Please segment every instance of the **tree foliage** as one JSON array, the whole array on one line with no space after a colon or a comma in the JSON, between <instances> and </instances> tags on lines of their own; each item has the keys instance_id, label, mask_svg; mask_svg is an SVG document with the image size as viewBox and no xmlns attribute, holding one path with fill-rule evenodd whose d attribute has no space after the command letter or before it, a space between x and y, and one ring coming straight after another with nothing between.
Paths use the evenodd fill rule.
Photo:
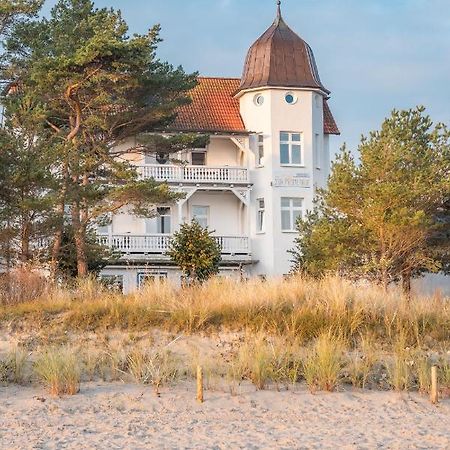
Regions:
<instances>
[{"instance_id":1,"label":"tree foliage","mask_svg":"<svg viewBox=\"0 0 450 450\"><path fill-rule=\"evenodd\" d=\"M45 0L0 0L0 36L6 35L17 22L33 16L39 11Z\"/></svg>"},{"instance_id":2,"label":"tree foliage","mask_svg":"<svg viewBox=\"0 0 450 450\"><path fill-rule=\"evenodd\" d=\"M184 275L189 282L203 282L219 272L219 266L221 259L221 250L220 246L212 236L208 229L204 228L195 220L190 223L182 224L180 230L174 234L168 254L171 258L173 262L179 266Z\"/></svg>"},{"instance_id":3,"label":"tree foliage","mask_svg":"<svg viewBox=\"0 0 450 450\"><path fill-rule=\"evenodd\" d=\"M174 120L176 108L188 101L187 92L196 85L196 74L188 75L181 69L160 61L156 56L160 27L155 25L147 34L129 36L127 25L119 12L112 9L96 9L90 0L59 0L49 17L17 24L7 43L7 65L3 73L17 88L4 99L14 110L14 105L28 98L40 113L40 125L50 134L48 138L58 150L52 162L52 173L57 184L54 212L57 225L53 240L52 267L55 271L60 257L64 228L69 221L75 238L79 276L87 275L87 233L93 223L128 206L136 213L148 215L158 202L168 204L180 198L179 194L170 191L167 186L142 179L131 160L140 154L163 152L168 154L186 148L200 137L187 135L182 139L167 135L161 137L156 132L163 130Z\"/></svg>"},{"instance_id":4,"label":"tree foliage","mask_svg":"<svg viewBox=\"0 0 450 450\"><path fill-rule=\"evenodd\" d=\"M321 192L316 203L316 209L298 224L299 235L294 252L294 270L318 276L330 271L353 277L360 277L377 281L386 286L391 282L402 280L405 291L409 291L411 278L427 271L436 272L443 269L449 254L448 225L448 202L450 198L450 133L442 123L434 126L430 118L424 114L424 108L419 107L408 111L393 111L391 117L385 120L380 130L370 133L369 137L363 137L358 150L360 161L359 165L350 152L344 147L333 165L328 189Z\"/></svg>"}]
</instances>

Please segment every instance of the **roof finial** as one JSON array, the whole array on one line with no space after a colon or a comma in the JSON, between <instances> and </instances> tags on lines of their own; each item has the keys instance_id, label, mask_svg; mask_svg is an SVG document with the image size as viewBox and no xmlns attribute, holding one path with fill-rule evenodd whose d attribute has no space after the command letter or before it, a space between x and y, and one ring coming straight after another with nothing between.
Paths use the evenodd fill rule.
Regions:
<instances>
[{"instance_id":1,"label":"roof finial","mask_svg":"<svg viewBox=\"0 0 450 450\"><path fill-rule=\"evenodd\" d=\"M276 23L279 23L281 19L282 21L281 8L281 0L277 0L277 12Z\"/></svg>"}]
</instances>

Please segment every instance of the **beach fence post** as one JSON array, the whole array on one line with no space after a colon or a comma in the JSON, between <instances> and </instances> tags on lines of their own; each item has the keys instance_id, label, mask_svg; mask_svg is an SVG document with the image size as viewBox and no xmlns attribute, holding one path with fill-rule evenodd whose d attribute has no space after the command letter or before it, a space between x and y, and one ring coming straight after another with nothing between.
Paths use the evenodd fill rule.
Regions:
<instances>
[{"instance_id":1,"label":"beach fence post","mask_svg":"<svg viewBox=\"0 0 450 450\"><path fill-rule=\"evenodd\" d=\"M437 372L437 368L436 366L432 366L431 371L431 386L430 399L433 404L437 404L438 402L438 387Z\"/></svg>"},{"instance_id":2,"label":"beach fence post","mask_svg":"<svg viewBox=\"0 0 450 450\"><path fill-rule=\"evenodd\" d=\"M203 388L203 370L202 368L199 364L197 367L197 401L201 403L205 402L204 401Z\"/></svg>"}]
</instances>

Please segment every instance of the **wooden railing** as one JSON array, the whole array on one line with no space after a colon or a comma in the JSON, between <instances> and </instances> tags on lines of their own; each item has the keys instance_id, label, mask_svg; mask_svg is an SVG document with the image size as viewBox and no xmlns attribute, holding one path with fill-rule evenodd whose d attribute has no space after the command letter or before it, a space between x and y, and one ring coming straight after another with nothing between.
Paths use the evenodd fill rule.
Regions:
<instances>
[{"instance_id":1,"label":"wooden railing","mask_svg":"<svg viewBox=\"0 0 450 450\"><path fill-rule=\"evenodd\" d=\"M138 172L143 179L153 178L158 181L177 182L188 182L199 183L203 182L210 183L249 183L248 169L239 167L221 167L199 166L162 165L161 165L142 165L138 167Z\"/></svg>"},{"instance_id":2,"label":"wooden railing","mask_svg":"<svg viewBox=\"0 0 450 450\"><path fill-rule=\"evenodd\" d=\"M170 245L171 235L116 235L98 235L98 242L103 245L124 254L165 254L169 249ZM250 253L249 242L249 238L244 236L213 236L220 246L224 255L244 254L245 255Z\"/></svg>"}]
</instances>

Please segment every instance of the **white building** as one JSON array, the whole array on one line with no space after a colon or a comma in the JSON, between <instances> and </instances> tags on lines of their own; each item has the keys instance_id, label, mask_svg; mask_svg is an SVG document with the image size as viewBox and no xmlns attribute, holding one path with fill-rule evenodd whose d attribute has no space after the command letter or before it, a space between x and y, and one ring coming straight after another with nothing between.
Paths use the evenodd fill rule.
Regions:
<instances>
[{"instance_id":1,"label":"white building","mask_svg":"<svg viewBox=\"0 0 450 450\"><path fill-rule=\"evenodd\" d=\"M123 255L119 263L104 270L103 276L116 277L126 291L134 289L149 277L166 277L179 279L180 273L165 254L172 234L182 222L195 218L213 232L222 247L222 273L244 272L250 276L281 276L289 272L291 255L287 251L293 248L296 219L312 207L316 188L325 186L330 168L329 137L339 132L327 103L330 93L321 83L311 47L285 24L279 6L274 24L250 47L241 79L200 77L198 86L191 93L192 103L180 109L177 119L168 132L203 132L212 136L206 149L195 149L177 157L187 163L178 166L165 160L147 157L137 161L141 175L168 182L173 188L185 192L186 197L177 204L158 207L158 217L147 219L135 217L125 212L114 217L110 226L100 229L102 242L120 251Z\"/></svg>"}]
</instances>

